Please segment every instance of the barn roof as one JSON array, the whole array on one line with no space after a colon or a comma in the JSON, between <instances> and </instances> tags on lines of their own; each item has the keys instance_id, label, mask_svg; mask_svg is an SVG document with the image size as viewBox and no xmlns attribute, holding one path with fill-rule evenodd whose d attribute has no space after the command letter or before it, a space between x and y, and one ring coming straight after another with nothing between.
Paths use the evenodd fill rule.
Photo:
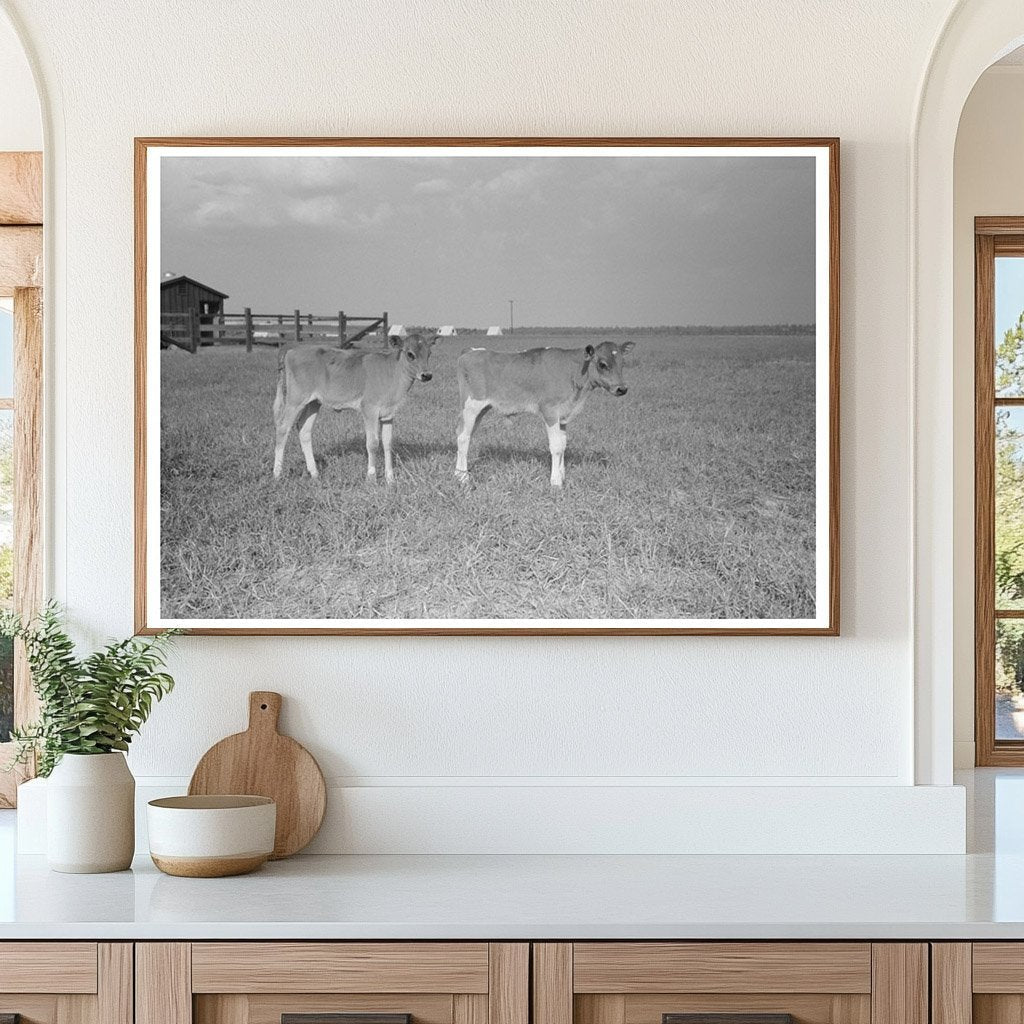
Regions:
<instances>
[{"instance_id":1,"label":"barn roof","mask_svg":"<svg viewBox=\"0 0 1024 1024\"><path fill-rule=\"evenodd\" d=\"M161 289L184 282L188 282L206 291L219 296L225 299L229 297L227 294L204 284L186 275L177 275L177 276L161 281Z\"/></svg>"}]
</instances>

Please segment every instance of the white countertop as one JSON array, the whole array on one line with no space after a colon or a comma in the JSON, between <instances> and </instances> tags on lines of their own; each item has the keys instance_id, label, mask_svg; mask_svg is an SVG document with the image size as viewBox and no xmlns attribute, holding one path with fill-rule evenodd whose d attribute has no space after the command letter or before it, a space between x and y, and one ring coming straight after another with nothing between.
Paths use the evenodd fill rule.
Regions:
<instances>
[{"instance_id":1,"label":"white countertop","mask_svg":"<svg viewBox=\"0 0 1024 1024\"><path fill-rule=\"evenodd\" d=\"M13 812L0 812L0 938L173 939L947 939L1024 938L1024 772L978 771L961 778L969 793L969 827L972 853L962 856L307 856L270 864L252 875L229 879L190 880L161 875L147 858L137 858L132 871L106 875L61 875L49 871L42 856L14 857Z\"/></svg>"},{"instance_id":2,"label":"white countertop","mask_svg":"<svg viewBox=\"0 0 1024 1024\"><path fill-rule=\"evenodd\" d=\"M587 856L445 856L301 857L268 865L253 875L216 881L166 877L139 859L133 871L101 876L59 875L48 871L42 857L20 859L12 891L0 896L0 938L227 939L553 939L622 938L689 939L1024 938L1024 856L973 856L815 857Z\"/></svg>"}]
</instances>

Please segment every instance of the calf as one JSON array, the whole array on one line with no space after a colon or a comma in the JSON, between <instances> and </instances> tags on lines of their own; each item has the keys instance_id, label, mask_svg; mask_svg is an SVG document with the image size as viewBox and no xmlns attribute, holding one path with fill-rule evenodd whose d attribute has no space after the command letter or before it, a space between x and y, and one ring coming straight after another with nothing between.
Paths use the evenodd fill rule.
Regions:
<instances>
[{"instance_id":1,"label":"calf","mask_svg":"<svg viewBox=\"0 0 1024 1024\"><path fill-rule=\"evenodd\" d=\"M432 375L428 369L430 351L435 339L413 334L406 337L390 337L388 352L345 350L316 346L298 346L280 354L277 390L273 406L276 430L274 477L281 476L285 446L292 427L297 424L300 442L309 474L315 478L319 475L312 449L311 438L316 417L322 406L337 410L354 409L362 415L366 432L367 478L375 482L377 450L383 440L385 477L389 484L394 478L392 452L393 417L406 398L415 381L431 381Z\"/></svg>"},{"instance_id":2,"label":"calf","mask_svg":"<svg viewBox=\"0 0 1024 1024\"><path fill-rule=\"evenodd\" d=\"M482 413L491 408L505 415L527 413L540 416L547 427L551 460L551 487L562 487L564 480L564 454L566 446L566 424L581 410L590 391L601 388L617 396L626 395L627 389L623 382L621 357L634 347L634 342L605 342L580 349L538 348L522 352L504 353L479 348L466 351L458 358L457 367L461 406L461 427L457 440L458 448L456 475L464 481L468 476L468 451L475 426Z\"/></svg>"}]
</instances>

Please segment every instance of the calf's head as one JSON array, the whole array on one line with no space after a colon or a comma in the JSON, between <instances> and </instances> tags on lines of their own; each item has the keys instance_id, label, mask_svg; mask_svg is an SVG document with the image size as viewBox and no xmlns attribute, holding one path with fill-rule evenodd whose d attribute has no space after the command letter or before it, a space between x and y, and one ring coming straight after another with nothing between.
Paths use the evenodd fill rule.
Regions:
<instances>
[{"instance_id":1,"label":"calf's head","mask_svg":"<svg viewBox=\"0 0 1024 1024\"><path fill-rule=\"evenodd\" d=\"M588 379L592 387L600 387L617 396L625 395L628 389L623 380L623 356L634 347L634 342L628 341L620 344L612 342L604 342L596 346L588 345L585 350L588 361L586 370Z\"/></svg>"},{"instance_id":2,"label":"calf's head","mask_svg":"<svg viewBox=\"0 0 1024 1024\"><path fill-rule=\"evenodd\" d=\"M432 374L429 369L429 360L432 347L436 338L436 334L426 338L418 333L413 333L404 338L396 337L391 338L392 348L396 355L400 366L414 380L426 382L432 380Z\"/></svg>"}]
</instances>

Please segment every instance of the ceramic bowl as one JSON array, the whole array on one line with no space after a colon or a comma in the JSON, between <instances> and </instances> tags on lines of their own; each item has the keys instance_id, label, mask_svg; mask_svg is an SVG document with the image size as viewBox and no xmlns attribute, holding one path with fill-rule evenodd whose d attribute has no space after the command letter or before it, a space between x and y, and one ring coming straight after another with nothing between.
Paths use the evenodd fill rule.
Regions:
<instances>
[{"instance_id":1,"label":"ceramic bowl","mask_svg":"<svg viewBox=\"0 0 1024 1024\"><path fill-rule=\"evenodd\" d=\"M147 811L150 851L153 862L162 871L171 875L190 877L223 877L247 873L261 866L273 852L275 838L276 805L271 798L245 795L206 795L161 798L149 802Z\"/></svg>"}]
</instances>

